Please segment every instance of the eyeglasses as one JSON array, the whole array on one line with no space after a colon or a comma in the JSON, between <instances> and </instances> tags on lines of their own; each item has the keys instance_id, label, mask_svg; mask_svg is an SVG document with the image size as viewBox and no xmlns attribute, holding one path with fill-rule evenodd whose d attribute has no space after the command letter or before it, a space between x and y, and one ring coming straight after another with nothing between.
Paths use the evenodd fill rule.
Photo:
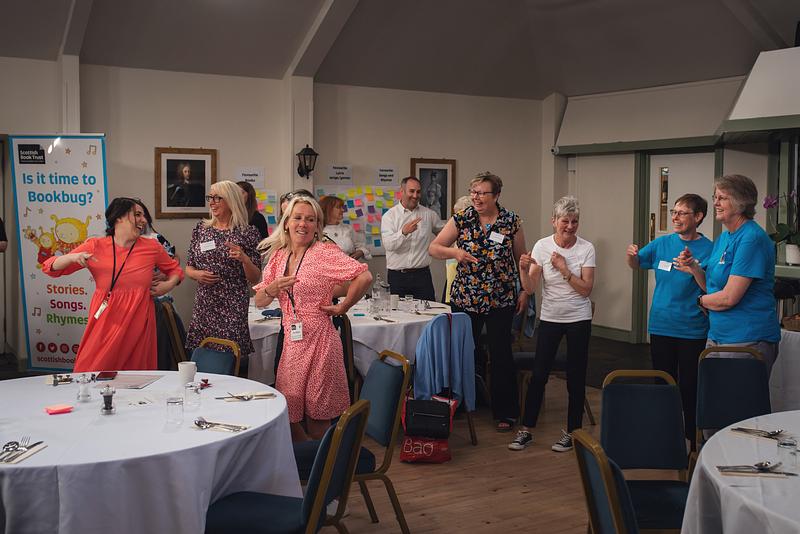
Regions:
<instances>
[{"instance_id":1,"label":"eyeglasses","mask_svg":"<svg viewBox=\"0 0 800 534\"><path fill-rule=\"evenodd\" d=\"M679 211L672 209L669 212L671 217L676 217L674 216L683 217L689 215L691 215L695 213L694 211Z\"/></svg>"},{"instance_id":2,"label":"eyeglasses","mask_svg":"<svg viewBox=\"0 0 800 534\"><path fill-rule=\"evenodd\" d=\"M472 197L476 197L481 198L487 195L490 195L494 193L491 191L485 191L469 190L468 192L471 198Z\"/></svg>"},{"instance_id":3,"label":"eyeglasses","mask_svg":"<svg viewBox=\"0 0 800 534\"><path fill-rule=\"evenodd\" d=\"M206 195L205 198L207 202L212 203L217 203L225 199L224 198L224 197L217 195Z\"/></svg>"}]
</instances>

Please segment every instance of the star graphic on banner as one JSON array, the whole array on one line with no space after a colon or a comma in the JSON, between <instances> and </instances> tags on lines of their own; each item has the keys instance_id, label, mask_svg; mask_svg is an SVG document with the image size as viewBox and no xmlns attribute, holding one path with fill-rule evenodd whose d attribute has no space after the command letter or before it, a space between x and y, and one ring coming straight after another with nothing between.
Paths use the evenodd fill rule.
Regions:
<instances>
[{"instance_id":1,"label":"star graphic on banner","mask_svg":"<svg viewBox=\"0 0 800 534\"><path fill-rule=\"evenodd\" d=\"M87 162L83 161L81 164L82 169L83 168L87 168L88 165Z\"/></svg>"},{"instance_id":2,"label":"star graphic on banner","mask_svg":"<svg viewBox=\"0 0 800 534\"><path fill-rule=\"evenodd\" d=\"M70 155L71 153L71 149L67 147L66 149L65 147L65 153L66 155Z\"/></svg>"},{"instance_id":3,"label":"star graphic on banner","mask_svg":"<svg viewBox=\"0 0 800 534\"><path fill-rule=\"evenodd\" d=\"M101 220L102 218L100 214L97 214L96 217L97 220Z\"/></svg>"},{"instance_id":4,"label":"star graphic on banner","mask_svg":"<svg viewBox=\"0 0 800 534\"><path fill-rule=\"evenodd\" d=\"M43 214L43 209L41 208L39 208L38 211L39 214Z\"/></svg>"},{"instance_id":5,"label":"star graphic on banner","mask_svg":"<svg viewBox=\"0 0 800 534\"><path fill-rule=\"evenodd\" d=\"M36 277L35 273L31 273L30 276L31 279L36 279Z\"/></svg>"},{"instance_id":6,"label":"star graphic on banner","mask_svg":"<svg viewBox=\"0 0 800 534\"><path fill-rule=\"evenodd\" d=\"M93 283L94 283L94 279L93 277L89 277L89 281Z\"/></svg>"},{"instance_id":7,"label":"star graphic on banner","mask_svg":"<svg viewBox=\"0 0 800 534\"><path fill-rule=\"evenodd\" d=\"M41 334L42 332L42 330L40 329L36 329L36 334Z\"/></svg>"}]
</instances>

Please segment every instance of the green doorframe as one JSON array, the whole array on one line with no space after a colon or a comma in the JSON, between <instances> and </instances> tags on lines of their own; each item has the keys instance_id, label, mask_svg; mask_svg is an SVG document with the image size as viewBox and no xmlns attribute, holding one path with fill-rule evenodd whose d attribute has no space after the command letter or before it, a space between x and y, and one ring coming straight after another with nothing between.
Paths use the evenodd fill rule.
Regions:
<instances>
[{"instance_id":1,"label":"green doorframe","mask_svg":"<svg viewBox=\"0 0 800 534\"><path fill-rule=\"evenodd\" d=\"M667 150L654 150L635 152L634 207L633 243L637 243L640 247L649 242L649 211L650 189L650 159L651 155L674 154L682 154L714 151L714 170L715 176L720 176L723 168L724 147L704 146L706 147L695 147L675 148ZM646 270L636 269L632 274L631 324L630 343L645 343L647 338L647 292L648 274ZM718 224L713 215L713 206L710 213L716 228Z\"/></svg>"}]
</instances>

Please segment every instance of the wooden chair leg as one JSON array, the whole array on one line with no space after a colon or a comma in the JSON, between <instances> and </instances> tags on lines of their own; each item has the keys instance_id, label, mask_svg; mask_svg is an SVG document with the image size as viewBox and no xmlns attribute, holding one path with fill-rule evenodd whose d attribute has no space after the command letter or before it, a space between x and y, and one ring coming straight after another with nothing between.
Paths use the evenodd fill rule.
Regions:
<instances>
[{"instance_id":1,"label":"wooden chair leg","mask_svg":"<svg viewBox=\"0 0 800 534\"><path fill-rule=\"evenodd\" d=\"M379 520L372 501L365 481L358 481L361 493L364 499L372 522L378 524Z\"/></svg>"},{"instance_id":2,"label":"wooden chair leg","mask_svg":"<svg viewBox=\"0 0 800 534\"><path fill-rule=\"evenodd\" d=\"M468 422L471 440L472 445L474 446L478 445L474 422L472 415L472 412L468 411L466 413Z\"/></svg>"},{"instance_id":3,"label":"wooden chair leg","mask_svg":"<svg viewBox=\"0 0 800 534\"><path fill-rule=\"evenodd\" d=\"M384 475L379 478L383 481L396 515L397 520L401 528L402 534L410 534L409 528L405 519L400 503L393 485L391 481L387 476Z\"/></svg>"},{"instance_id":4,"label":"wooden chair leg","mask_svg":"<svg viewBox=\"0 0 800 534\"><path fill-rule=\"evenodd\" d=\"M584 397L584 410L591 425L597 426L596 425L596 421L589 403L588 398Z\"/></svg>"}]
</instances>

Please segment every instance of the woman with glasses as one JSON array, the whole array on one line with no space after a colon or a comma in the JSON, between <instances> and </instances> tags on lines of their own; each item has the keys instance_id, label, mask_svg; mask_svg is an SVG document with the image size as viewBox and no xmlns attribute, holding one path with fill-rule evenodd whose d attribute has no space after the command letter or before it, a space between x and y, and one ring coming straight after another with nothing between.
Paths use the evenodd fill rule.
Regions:
<instances>
[{"instance_id":1,"label":"woman with glasses","mask_svg":"<svg viewBox=\"0 0 800 534\"><path fill-rule=\"evenodd\" d=\"M532 430L536 425L543 399L546 384L562 338L567 338L567 359L566 364L568 399L567 429L551 448L555 452L565 452L572 449L571 431L582 427L589 342L591 333L592 305L589 296L593 288L595 264L595 250L593 244L577 236L580 212L577 198L570 196L560 198L554 205L552 220L554 233L536 242L530 255L524 254L520 261L520 271L523 288L533 293L541 286L541 310L533 374L525 402L525 415L515 438L508 448L512 450L522 450L533 442Z\"/></svg>"},{"instance_id":2,"label":"woman with glasses","mask_svg":"<svg viewBox=\"0 0 800 534\"><path fill-rule=\"evenodd\" d=\"M334 243L321 242L323 214L319 204L311 197L295 196L289 203L276 231L262 243L269 258L260 283L254 287L259 305L267 305L277 298L282 311L282 322L285 332L282 354L277 374L276 388L286 396L293 441L321 438L330 425L331 419L340 416L350 404L350 400L340 338L329 316L343 314L364 295L373 278L365 265L347 256ZM348 282L346 296L337 304L331 304L335 288Z\"/></svg>"},{"instance_id":3,"label":"woman with glasses","mask_svg":"<svg viewBox=\"0 0 800 534\"><path fill-rule=\"evenodd\" d=\"M519 216L501 206L499 200L503 184L501 178L487 171L478 175L470 182L469 192L472 205L454 214L428 248L430 255L439 259L455 259L458 263L456 275L451 287L451 307L454 312L465 312L470 316L477 357L485 360L479 341L485 324L492 359L491 392L493 416L497 422L496 431L509 432L520 412L511 345L511 327L514 314L527 308L529 294L525 291L517 292L517 263L526 250L525 239Z\"/></svg>"},{"instance_id":4,"label":"woman with glasses","mask_svg":"<svg viewBox=\"0 0 800 534\"><path fill-rule=\"evenodd\" d=\"M781 335L776 313L776 302L773 292L775 269L775 245L765 231L753 220L758 194L755 184L748 177L740 175L727 175L716 179L713 203L716 216L725 229L715 241L712 252L705 263L698 263L691 253L684 251L678 260L689 269L707 293L696 298L698 306L709 313L709 329L706 347L722 345L754 348L763 356L769 374L776 359ZM743 357L742 353L715 353L720 357Z\"/></svg>"},{"instance_id":5,"label":"woman with glasses","mask_svg":"<svg viewBox=\"0 0 800 534\"><path fill-rule=\"evenodd\" d=\"M239 186L231 181L222 181L211 184L210 193L206 198L210 207L210 218L200 221L194 228L188 252L186 274L198 283L192 318L187 335L186 346L188 354L195 349L205 337L216 337L231 340L238 344L242 354L250 354L253 350L248 324L249 286L259 280L261 263L259 254L256 249L260 237L256 228L248 224L247 213Z\"/></svg>"},{"instance_id":6,"label":"woman with glasses","mask_svg":"<svg viewBox=\"0 0 800 534\"><path fill-rule=\"evenodd\" d=\"M656 282L648 322L648 331L650 335L650 349L653 368L668 372L680 386L684 414L685 434L693 445L695 441L695 415L698 357L705 347L708 328L708 318L696 305L697 299L702 293L702 289L687 269L676 263L675 259L687 250L700 262L705 263L711 252L713 243L696 230L707 214L707 201L696 194L685 194L675 201L674 208L670 211L674 233L655 239L640 249L633 243L627 249L627 263L631 269L654 269Z\"/></svg>"},{"instance_id":7,"label":"woman with glasses","mask_svg":"<svg viewBox=\"0 0 800 534\"><path fill-rule=\"evenodd\" d=\"M129 198L115 198L109 205L105 213L107 227L106 236L89 238L70 253L49 258L42 265L43 273L53 277L68 275L85 267L90 271L97 286L89 306L86 328L80 343L73 372L117 370L157 370L157 351L155 313L151 296L164 295L173 289L184 277L178 262L168 256L161 244L151 239L140 239L147 228L142 201ZM166 275L166 279L156 282L152 281L155 266Z\"/></svg>"}]
</instances>

